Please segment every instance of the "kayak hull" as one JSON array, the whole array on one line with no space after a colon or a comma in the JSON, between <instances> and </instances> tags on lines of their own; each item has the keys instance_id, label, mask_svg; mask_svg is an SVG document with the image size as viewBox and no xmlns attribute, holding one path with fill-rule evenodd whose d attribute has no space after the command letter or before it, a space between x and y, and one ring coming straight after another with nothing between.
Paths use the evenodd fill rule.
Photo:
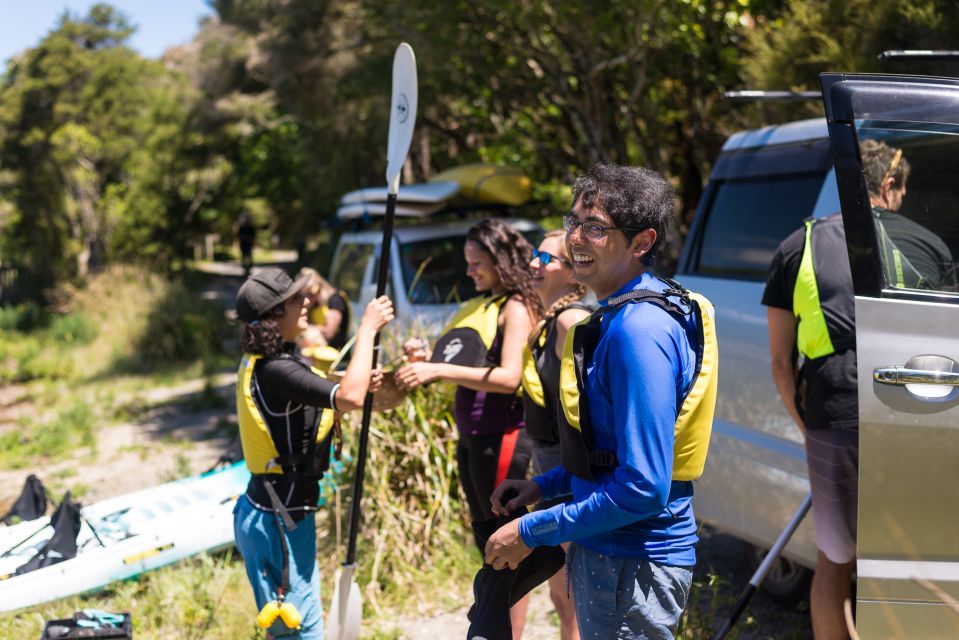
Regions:
<instances>
[{"instance_id":1,"label":"kayak hull","mask_svg":"<svg viewBox=\"0 0 959 640\"><path fill-rule=\"evenodd\" d=\"M21 575L10 575L31 557L52 536L52 529L42 520L21 523L3 531L0 544L0 611L10 611L100 589L115 581L126 579L206 551L215 551L232 545L234 537L232 512L237 498L244 492L250 476L243 462L223 470L170 483L96 503L82 510L83 521L77 541L77 557ZM40 532L15 548L17 544L36 531Z\"/></svg>"}]
</instances>

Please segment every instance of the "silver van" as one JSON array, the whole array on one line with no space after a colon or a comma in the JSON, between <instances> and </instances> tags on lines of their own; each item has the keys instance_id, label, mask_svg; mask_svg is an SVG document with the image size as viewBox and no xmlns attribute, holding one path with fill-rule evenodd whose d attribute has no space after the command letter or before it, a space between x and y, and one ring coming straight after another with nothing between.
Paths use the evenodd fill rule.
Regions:
<instances>
[{"instance_id":1,"label":"silver van","mask_svg":"<svg viewBox=\"0 0 959 640\"><path fill-rule=\"evenodd\" d=\"M721 355L718 406L706 472L696 485L696 511L702 520L761 547L769 547L808 490L801 435L783 409L771 377L765 309L759 304L770 259L779 242L807 217L842 212L855 291L859 397L860 447L856 624L860 638L959 638L959 496L959 272L959 79L885 75L823 74L821 78L826 118L737 133L726 142L715 165L682 255L676 277L689 288L704 293L716 304ZM901 213L942 241L953 256L934 285L911 288L890 280L891 266L886 264L864 180L859 145L866 140L879 140L901 150L912 167ZM800 586L803 565L813 567L816 554L811 519L807 519L788 547L771 585L785 589Z\"/></svg>"},{"instance_id":2,"label":"silver van","mask_svg":"<svg viewBox=\"0 0 959 640\"><path fill-rule=\"evenodd\" d=\"M769 549L809 490L802 436L784 408L770 374L770 360L765 308L760 303L770 263L778 244L809 216L824 217L840 210L826 121L813 119L736 133L726 141L715 163L678 264L676 278L688 288L706 295L715 305L720 352L719 389L715 421L705 473L695 486L695 510L699 520L754 544L757 550ZM764 584L766 592L785 599L804 595L817 556L811 516L802 524Z\"/></svg>"},{"instance_id":3,"label":"silver van","mask_svg":"<svg viewBox=\"0 0 959 640\"><path fill-rule=\"evenodd\" d=\"M397 319L392 333L404 337L412 332L433 337L445 324L460 303L476 294L472 281L466 275L466 265L463 250L467 231L475 223L476 219L447 222L427 222L397 226L394 230L393 246L391 250L390 281L386 290L394 301ZM382 230L366 230L345 233L340 236L330 269L330 282L345 292L354 309L362 309L376 293L376 265L382 240ZM543 230L533 221L508 218L509 223L532 242L538 242ZM358 313L350 315L355 324Z\"/></svg>"}]
</instances>

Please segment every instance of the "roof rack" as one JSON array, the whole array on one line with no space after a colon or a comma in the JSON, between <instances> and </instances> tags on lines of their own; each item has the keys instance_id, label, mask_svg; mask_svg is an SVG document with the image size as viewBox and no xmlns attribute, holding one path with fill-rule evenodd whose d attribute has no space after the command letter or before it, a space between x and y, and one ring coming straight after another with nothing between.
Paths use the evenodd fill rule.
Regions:
<instances>
[{"instance_id":1,"label":"roof rack","mask_svg":"<svg viewBox=\"0 0 959 640\"><path fill-rule=\"evenodd\" d=\"M740 91L727 91L722 94L723 98L731 102L798 102L814 100L821 100L822 96L821 92L817 91L774 91L752 90L742 90Z\"/></svg>"},{"instance_id":2,"label":"roof rack","mask_svg":"<svg viewBox=\"0 0 959 640\"><path fill-rule=\"evenodd\" d=\"M881 53L877 56L878 60L884 62L896 60L897 61L937 61L952 60L959 61L959 51L941 50L888 50Z\"/></svg>"}]
</instances>

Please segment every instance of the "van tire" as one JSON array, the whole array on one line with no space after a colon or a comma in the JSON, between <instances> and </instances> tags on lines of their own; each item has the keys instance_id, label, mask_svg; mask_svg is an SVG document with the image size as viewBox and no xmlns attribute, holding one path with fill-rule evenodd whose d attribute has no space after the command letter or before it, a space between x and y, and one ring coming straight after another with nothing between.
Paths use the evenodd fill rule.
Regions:
<instances>
[{"instance_id":1,"label":"van tire","mask_svg":"<svg viewBox=\"0 0 959 640\"><path fill-rule=\"evenodd\" d=\"M813 572L805 566L780 556L775 562L759 588L774 601L784 604L794 604L809 597ZM751 573L757 570L769 549L750 545L746 545L746 554Z\"/></svg>"}]
</instances>

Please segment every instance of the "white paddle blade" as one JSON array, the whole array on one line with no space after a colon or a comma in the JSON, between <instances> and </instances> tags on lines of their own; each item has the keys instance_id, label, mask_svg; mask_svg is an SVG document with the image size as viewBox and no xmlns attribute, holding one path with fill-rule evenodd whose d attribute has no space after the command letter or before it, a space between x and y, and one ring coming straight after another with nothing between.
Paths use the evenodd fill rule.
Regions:
<instances>
[{"instance_id":1,"label":"white paddle blade","mask_svg":"<svg viewBox=\"0 0 959 640\"><path fill-rule=\"evenodd\" d=\"M336 571L334 592L326 627L325 640L358 640L360 633L362 614L362 600L359 588L353 579L356 565L344 565Z\"/></svg>"},{"instance_id":2,"label":"white paddle blade","mask_svg":"<svg viewBox=\"0 0 959 640\"><path fill-rule=\"evenodd\" d=\"M412 140L417 109L418 88L415 55L411 47L406 43L401 43L396 50L393 63L392 94L388 142L388 161L386 175L389 192L394 195L398 192L400 174Z\"/></svg>"}]
</instances>

